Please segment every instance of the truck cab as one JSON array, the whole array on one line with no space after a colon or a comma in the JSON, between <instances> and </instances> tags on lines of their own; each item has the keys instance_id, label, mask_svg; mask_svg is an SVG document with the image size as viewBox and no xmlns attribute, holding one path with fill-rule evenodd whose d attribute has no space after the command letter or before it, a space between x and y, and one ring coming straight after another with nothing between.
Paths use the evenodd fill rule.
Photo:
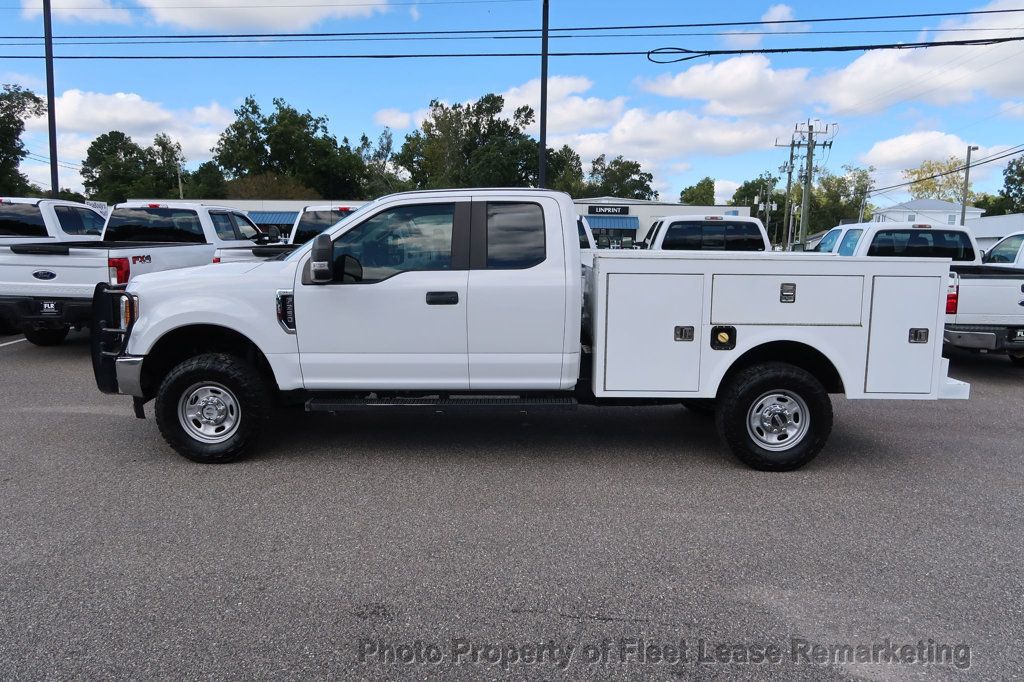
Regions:
<instances>
[{"instance_id":1,"label":"truck cab","mask_svg":"<svg viewBox=\"0 0 1024 682\"><path fill-rule=\"evenodd\" d=\"M1024 268L1024 232L1016 232L1005 237L995 244L984 255L982 259L983 263L995 267L1018 268Z\"/></svg>"},{"instance_id":2,"label":"truck cab","mask_svg":"<svg viewBox=\"0 0 1024 682\"><path fill-rule=\"evenodd\" d=\"M70 201L29 198L0 198L0 246L14 244L38 242L42 240L56 242L95 241L101 238L105 217L88 205Z\"/></svg>"}]
</instances>

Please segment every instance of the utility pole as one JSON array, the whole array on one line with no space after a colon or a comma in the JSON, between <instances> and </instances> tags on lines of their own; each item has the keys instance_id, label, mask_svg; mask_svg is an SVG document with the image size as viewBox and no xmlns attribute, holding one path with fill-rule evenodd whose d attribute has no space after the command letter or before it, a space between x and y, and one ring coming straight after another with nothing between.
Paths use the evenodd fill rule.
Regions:
<instances>
[{"instance_id":1,"label":"utility pole","mask_svg":"<svg viewBox=\"0 0 1024 682\"><path fill-rule=\"evenodd\" d=\"M971 162L972 151L977 151L979 146L968 146L967 148L967 152L965 168L965 173L963 189L961 213L960 220L960 226L964 226L966 218L966 211L969 194L969 181Z\"/></svg>"},{"instance_id":2,"label":"utility pole","mask_svg":"<svg viewBox=\"0 0 1024 682\"><path fill-rule=\"evenodd\" d=\"M54 70L52 25L51 14L51 0L43 0L43 10L46 72L47 104L51 197L58 198L59 193L59 186L56 132Z\"/></svg>"},{"instance_id":3,"label":"utility pole","mask_svg":"<svg viewBox=\"0 0 1024 682\"><path fill-rule=\"evenodd\" d=\"M792 185L792 176L794 168L795 139L792 136L788 145L780 145L776 139L775 147L789 146L789 160L784 166L780 168L780 172L785 172L787 176L783 217L783 223L782 227L786 229L787 233L786 238L786 249L790 249L790 236L788 230L790 211L790 197Z\"/></svg>"},{"instance_id":4,"label":"utility pole","mask_svg":"<svg viewBox=\"0 0 1024 682\"><path fill-rule=\"evenodd\" d=\"M183 199L183 188L181 176L181 167L180 163L176 162L177 180L179 192L179 199Z\"/></svg>"},{"instance_id":5,"label":"utility pole","mask_svg":"<svg viewBox=\"0 0 1024 682\"><path fill-rule=\"evenodd\" d=\"M548 55L549 25L549 0L543 0L542 40L541 77L540 88L539 151L539 169L538 182L539 188L545 188L547 184L547 163L546 154L548 94Z\"/></svg>"},{"instance_id":6,"label":"utility pole","mask_svg":"<svg viewBox=\"0 0 1024 682\"><path fill-rule=\"evenodd\" d=\"M814 137L834 134L835 124L819 125L819 130L815 130L815 121L809 119L806 124L806 132L801 131L798 124L792 144L796 147L807 147L805 171L803 175L803 189L800 210L800 220L798 242L806 243L810 214L810 199L813 182L813 159L815 147L831 148L832 144L831 137L822 142ZM796 141L797 135L801 136L806 135L806 141Z\"/></svg>"}]
</instances>

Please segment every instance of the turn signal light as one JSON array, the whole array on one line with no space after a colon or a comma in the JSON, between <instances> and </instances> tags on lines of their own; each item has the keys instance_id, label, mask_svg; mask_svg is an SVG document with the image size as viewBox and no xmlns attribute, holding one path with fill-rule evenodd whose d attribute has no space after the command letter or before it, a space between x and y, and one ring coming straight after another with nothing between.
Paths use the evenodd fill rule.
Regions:
<instances>
[{"instance_id":1,"label":"turn signal light","mask_svg":"<svg viewBox=\"0 0 1024 682\"><path fill-rule=\"evenodd\" d=\"M108 258L108 265L109 282L111 285L122 284L127 284L130 277L130 262L128 258L123 257L121 258Z\"/></svg>"}]
</instances>

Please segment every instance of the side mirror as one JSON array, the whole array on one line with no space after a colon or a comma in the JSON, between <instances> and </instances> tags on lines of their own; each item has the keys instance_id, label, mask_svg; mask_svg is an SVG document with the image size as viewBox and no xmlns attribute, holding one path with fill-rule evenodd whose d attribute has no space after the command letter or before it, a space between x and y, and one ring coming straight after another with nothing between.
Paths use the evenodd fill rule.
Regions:
<instances>
[{"instance_id":1,"label":"side mirror","mask_svg":"<svg viewBox=\"0 0 1024 682\"><path fill-rule=\"evenodd\" d=\"M310 266L310 278L313 284L326 284L334 281L333 244L329 235L325 234L320 234L314 239L311 251Z\"/></svg>"},{"instance_id":2,"label":"side mirror","mask_svg":"<svg viewBox=\"0 0 1024 682\"><path fill-rule=\"evenodd\" d=\"M279 228L275 226L271 226L268 231L269 238L272 243L280 241L280 232Z\"/></svg>"}]
</instances>

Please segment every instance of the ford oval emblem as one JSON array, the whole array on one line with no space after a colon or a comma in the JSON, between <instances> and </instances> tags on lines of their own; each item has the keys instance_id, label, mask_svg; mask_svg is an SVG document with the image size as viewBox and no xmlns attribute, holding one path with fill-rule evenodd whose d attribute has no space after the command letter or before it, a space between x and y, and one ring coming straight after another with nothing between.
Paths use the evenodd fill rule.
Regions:
<instances>
[{"instance_id":1,"label":"ford oval emblem","mask_svg":"<svg viewBox=\"0 0 1024 682\"><path fill-rule=\"evenodd\" d=\"M54 272L45 270L40 270L32 273L33 277L34 277L40 280L52 280L56 278L56 274Z\"/></svg>"}]
</instances>

